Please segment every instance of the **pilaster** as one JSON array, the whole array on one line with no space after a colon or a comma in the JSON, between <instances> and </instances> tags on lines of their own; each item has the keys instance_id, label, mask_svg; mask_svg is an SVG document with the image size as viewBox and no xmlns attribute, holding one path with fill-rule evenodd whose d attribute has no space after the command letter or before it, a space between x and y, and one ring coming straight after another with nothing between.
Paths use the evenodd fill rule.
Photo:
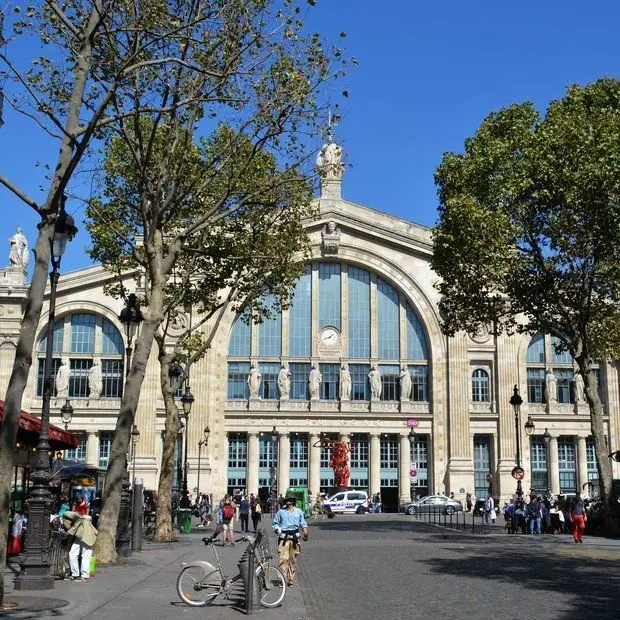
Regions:
<instances>
[{"instance_id":1,"label":"pilaster","mask_svg":"<svg viewBox=\"0 0 620 620\"><path fill-rule=\"evenodd\" d=\"M380 435L375 433L370 433L369 450L369 486L371 494L379 493L381 484L380 479Z\"/></svg>"},{"instance_id":2,"label":"pilaster","mask_svg":"<svg viewBox=\"0 0 620 620\"><path fill-rule=\"evenodd\" d=\"M258 494L259 470L259 438L257 432L248 432L248 450L246 484L246 492L249 493Z\"/></svg>"},{"instance_id":3,"label":"pilaster","mask_svg":"<svg viewBox=\"0 0 620 620\"><path fill-rule=\"evenodd\" d=\"M289 486L290 476L290 437L289 433L281 433L279 436L278 459L278 493L283 494L284 495Z\"/></svg>"},{"instance_id":4,"label":"pilaster","mask_svg":"<svg viewBox=\"0 0 620 620\"><path fill-rule=\"evenodd\" d=\"M98 460L99 438L97 431L89 431L87 434L86 459L86 464L96 467L98 466Z\"/></svg>"},{"instance_id":5,"label":"pilaster","mask_svg":"<svg viewBox=\"0 0 620 620\"><path fill-rule=\"evenodd\" d=\"M399 446L399 500L401 504L411 501L411 485L409 473L410 465L410 441L408 435L403 433L399 436L400 441Z\"/></svg>"},{"instance_id":6,"label":"pilaster","mask_svg":"<svg viewBox=\"0 0 620 620\"><path fill-rule=\"evenodd\" d=\"M586 437L580 436L577 439L577 457L578 479L578 491L584 492L588 492L586 485L588 481L587 458L586 441Z\"/></svg>"},{"instance_id":7,"label":"pilaster","mask_svg":"<svg viewBox=\"0 0 620 620\"><path fill-rule=\"evenodd\" d=\"M550 490L552 494L556 495L560 493L559 467L558 456L558 439L556 436L552 436L549 442L549 466Z\"/></svg>"},{"instance_id":8,"label":"pilaster","mask_svg":"<svg viewBox=\"0 0 620 620\"><path fill-rule=\"evenodd\" d=\"M309 446L308 448L309 452L309 491L312 500L320 490L320 461L321 449L319 445L314 446L319 440L319 434L311 434L308 436Z\"/></svg>"}]
</instances>

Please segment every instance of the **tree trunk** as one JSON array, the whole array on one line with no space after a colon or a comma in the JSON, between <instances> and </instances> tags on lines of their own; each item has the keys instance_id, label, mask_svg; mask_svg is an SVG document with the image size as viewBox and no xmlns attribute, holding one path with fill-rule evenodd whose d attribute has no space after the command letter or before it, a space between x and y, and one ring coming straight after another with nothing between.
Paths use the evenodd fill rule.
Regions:
<instances>
[{"instance_id":1,"label":"tree trunk","mask_svg":"<svg viewBox=\"0 0 620 620\"><path fill-rule=\"evenodd\" d=\"M174 401L169 375L169 363L162 344L158 341L160 348L160 378L162 395L164 400L166 413L160 474L158 489L158 502L156 514L156 523L154 540L160 542L168 542L176 540L172 524L172 484L174 465L174 455L177 439L179 416L179 411Z\"/></svg>"},{"instance_id":2,"label":"tree trunk","mask_svg":"<svg viewBox=\"0 0 620 620\"><path fill-rule=\"evenodd\" d=\"M0 431L0 570L3 577L6 560L6 542L8 534L10 499L10 489L15 458L15 450L23 393L26 386L32 361L32 353L43 304L50 256L50 244L54 231L54 221L43 221L34 250L35 258L34 270L28 294L28 299L22 319L12 372L5 399L4 416ZM4 579L0 578L0 609L4 599Z\"/></svg>"},{"instance_id":3,"label":"tree trunk","mask_svg":"<svg viewBox=\"0 0 620 620\"><path fill-rule=\"evenodd\" d=\"M145 319L136 342L129 375L127 379L111 447L108 468L106 473L104 493L102 499L102 508L98 525L99 532L94 548L94 552L99 562L103 564L115 563L118 559L115 546L117 525L120 507L120 498L123 478L126 472L127 463L126 458L131 438L131 432L148 361L152 348L154 336L161 322L161 310L162 296L161 291L156 292L152 290L149 317Z\"/></svg>"},{"instance_id":4,"label":"tree trunk","mask_svg":"<svg viewBox=\"0 0 620 620\"><path fill-rule=\"evenodd\" d=\"M613 474L609 451L605 435L605 424L603 418L604 411L598 390L598 382L596 373L592 366L589 356L583 355L576 359L581 374L584 379L584 389L590 410L592 436L594 441L599 479L599 490L601 503L603 508L604 528L607 533L611 533L617 529L610 507L610 501L612 493L612 486Z\"/></svg>"}]
</instances>

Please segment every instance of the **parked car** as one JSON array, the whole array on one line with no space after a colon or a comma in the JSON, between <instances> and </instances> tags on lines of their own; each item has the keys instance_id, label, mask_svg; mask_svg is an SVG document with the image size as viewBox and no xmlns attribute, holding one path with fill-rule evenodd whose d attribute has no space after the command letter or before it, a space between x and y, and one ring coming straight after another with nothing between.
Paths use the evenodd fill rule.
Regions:
<instances>
[{"instance_id":1,"label":"parked car","mask_svg":"<svg viewBox=\"0 0 620 620\"><path fill-rule=\"evenodd\" d=\"M430 513L435 512L443 514L450 515L463 510L463 508L460 502L443 495L430 495L422 498L416 501L406 503L400 506L399 511L405 514L412 515L420 513Z\"/></svg>"},{"instance_id":2,"label":"parked car","mask_svg":"<svg viewBox=\"0 0 620 620\"><path fill-rule=\"evenodd\" d=\"M329 510L333 513L355 513L359 506L363 506L367 505L368 495L366 491L350 490L341 491L330 497L324 500L324 508ZM329 511L326 511L329 516Z\"/></svg>"}]
</instances>

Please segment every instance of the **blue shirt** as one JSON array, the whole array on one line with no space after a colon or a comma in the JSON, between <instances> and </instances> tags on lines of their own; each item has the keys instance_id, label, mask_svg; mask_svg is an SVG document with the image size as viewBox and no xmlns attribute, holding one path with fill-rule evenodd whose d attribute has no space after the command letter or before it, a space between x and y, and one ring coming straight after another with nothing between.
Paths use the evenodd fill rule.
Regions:
<instances>
[{"instance_id":1,"label":"blue shirt","mask_svg":"<svg viewBox=\"0 0 620 620\"><path fill-rule=\"evenodd\" d=\"M296 530L307 527L307 523L303 511L300 509L295 507L291 512L285 509L280 509L273 518L273 530L277 532L279 528L284 532L287 531Z\"/></svg>"}]
</instances>

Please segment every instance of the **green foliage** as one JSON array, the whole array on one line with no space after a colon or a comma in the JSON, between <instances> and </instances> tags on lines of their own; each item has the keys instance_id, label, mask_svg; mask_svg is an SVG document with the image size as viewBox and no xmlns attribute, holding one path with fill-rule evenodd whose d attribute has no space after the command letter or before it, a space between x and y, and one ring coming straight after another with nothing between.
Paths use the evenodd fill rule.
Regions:
<instances>
[{"instance_id":1,"label":"green foliage","mask_svg":"<svg viewBox=\"0 0 620 620\"><path fill-rule=\"evenodd\" d=\"M564 98L551 102L543 119L531 103L516 104L488 116L474 136L466 141L464 154L446 153L435 174L440 200L440 221L434 232L433 267L442 279L437 286L443 298L440 304L444 329L449 334L461 329L474 333L479 326L492 324L495 330L543 331L560 337L574 355L617 356L620 352L620 310L617 291L620 285L620 81L603 79L584 87L570 86Z\"/></svg>"}]
</instances>

